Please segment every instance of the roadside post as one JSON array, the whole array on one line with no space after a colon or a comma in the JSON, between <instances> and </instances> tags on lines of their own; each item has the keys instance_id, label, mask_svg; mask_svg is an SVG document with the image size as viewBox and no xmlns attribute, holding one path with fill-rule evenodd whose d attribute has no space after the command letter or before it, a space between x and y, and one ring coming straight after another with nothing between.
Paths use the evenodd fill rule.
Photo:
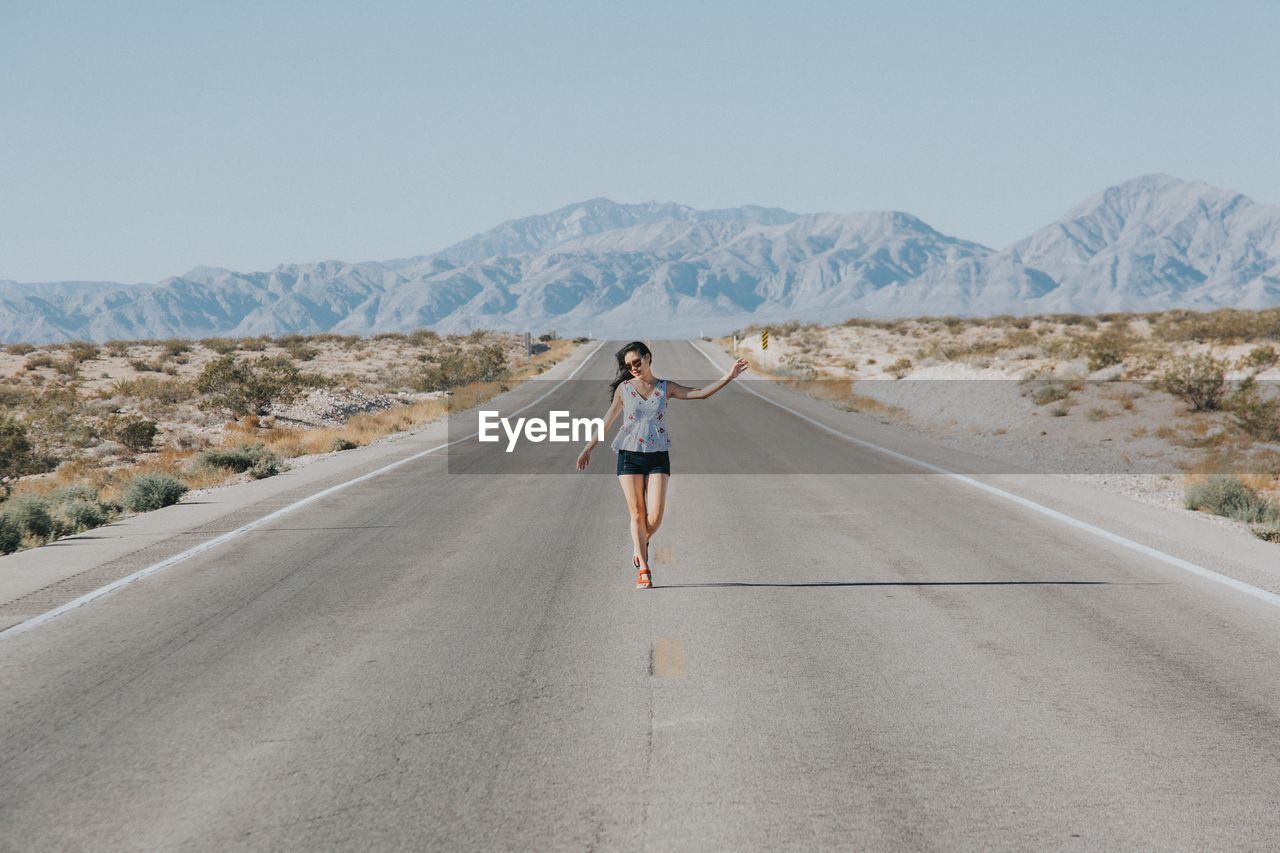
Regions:
<instances>
[{"instance_id":1,"label":"roadside post","mask_svg":"<svg viewBox=\"0 0 1280 853\"><path fill-rule=\"evenodd\" d=\"M768 348L769 340L769 331L766 329L761 332L761 341L762 359L765 363L765 367L768 368L768 361L765 357Z\"/></svg>"}]
</instances>

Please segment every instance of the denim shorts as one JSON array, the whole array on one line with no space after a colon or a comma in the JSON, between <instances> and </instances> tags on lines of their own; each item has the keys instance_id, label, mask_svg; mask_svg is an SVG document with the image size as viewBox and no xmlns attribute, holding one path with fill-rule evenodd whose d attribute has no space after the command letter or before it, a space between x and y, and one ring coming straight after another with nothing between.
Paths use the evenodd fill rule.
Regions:
<instances>
[{"instance_id":1,"label":"denim shorts","mask_svg":"<svg viewBox=\"0 0 1280 853\"><path fill-rule=\"evenodd\" d=\"M617 475L636 474L644 475L659 473L670 475L669 451L655 451L651 452L622 450L617 451Z\"/></svg>"}]
</instances>

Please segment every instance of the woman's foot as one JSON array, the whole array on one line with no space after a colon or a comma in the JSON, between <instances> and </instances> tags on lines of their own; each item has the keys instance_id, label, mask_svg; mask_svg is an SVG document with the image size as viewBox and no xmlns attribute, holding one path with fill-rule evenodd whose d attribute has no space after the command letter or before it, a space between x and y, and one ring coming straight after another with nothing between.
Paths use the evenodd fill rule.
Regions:
<instances>
[{"instance_id":1,"label":"woman's foot","mask_svg":"<svg viewBox=\"0 0 1280 853\"><path fill-rule=\"evenodd\" d=\"M636 589L648 589L652 588L652 579L650 571L648 568L640 568L637 578Z\"/></svg>"}]
</instances>

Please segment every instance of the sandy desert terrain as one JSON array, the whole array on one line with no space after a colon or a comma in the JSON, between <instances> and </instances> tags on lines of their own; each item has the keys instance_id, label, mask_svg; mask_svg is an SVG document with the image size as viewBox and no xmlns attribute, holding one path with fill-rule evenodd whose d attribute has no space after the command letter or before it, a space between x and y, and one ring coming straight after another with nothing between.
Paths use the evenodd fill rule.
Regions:
<instances>
[{"instance_id":1,"label":"sandy desert terrain","mask_svg":"<svg viewBox=\"0 0 1280 853\"><path fill-rule=\"evenodd\" d=\"M1267 509L1280 499L1280 342L1280 310L1199 313L1182 311L1135 315L962 318L951 317L888 321L853 320L834 326L787 324L770 327L769 348L761 349L761 327L750 327L717 342L748 356L758 375L767 375L848 408L924 433L941 443L1020 468L1077 479L1157 505L1183 509L1197 488L1220 487L1229 477L1242 487L1250 510L1240 518L1221 517L1224 523L1273 537L1275 513Z\"/></svg>"}]
</instances>

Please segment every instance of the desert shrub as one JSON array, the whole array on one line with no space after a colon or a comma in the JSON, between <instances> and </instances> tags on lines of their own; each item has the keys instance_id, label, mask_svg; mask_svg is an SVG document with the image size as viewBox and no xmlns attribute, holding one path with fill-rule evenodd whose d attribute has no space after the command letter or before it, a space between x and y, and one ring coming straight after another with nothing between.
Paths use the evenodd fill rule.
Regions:
<instances>
[{"instance_id":1,"label":"desert shrub","mask_svg":"<svg viewBox=\"0 0 1280 853\"><path fill-rule=\"evenodd\" d=\"M1088 410L1086 414L1087 419L1093 422L1097 422L1108 419L1113 413L1106 409L1101 407L1096 407Z\"/></svg>"},{"instance_id":2,"label":"desert shrub","mask_svg":"<svg viewBox=\"0 0 1280 853\"><path fill-rule=\"evenodd\" d=\"M98 491L92 486L81 483L75 483L58 488L49 494L50 502L57 504L75 501L98 501Z\"/></svg>"},{"instance_id":3,"label":"desert shrub","mask_svg":"<svg viewBox=\"0 0 1280 853\"><path fill-rule=\"evenodd\" d=\"M166 379L159 377L144 376L133 379L116 381L110 392L115 395L163 404L172 405L191 399L195 391L190 383L177 379Z\"/></svg>"},{"instance_id":4,"label":"desert shrub","mask_svg":"<svg viewBox=\"0 0 1280 853\"><path fill-rule=\"evenodd\" d=\"M16 377L0 378L0 412L12 412L27 408L30 402L37 394L20 379Z\"/></svg>"},{"instance_id":5,"label":"desert shrub","mask_svg":"<svg viewBox=\"0 0 1280 853\"><path fill-rule=\"evenodd\" d=\"M177 503L188 490L187 486L174 476L161 473L145 473L132 478L125 489L123 501L125 507L134 512L147 512Z\"/></svg>"},{"instance_id":6,"label":"desert shrub","mask_svg":"<svg viewBox=\"0 0 1280 853\"><path fill-rule=\"evenodd\" d=\"M415 346L424 346L439 342L440 338L439 334L432 330L424 328L420 328L414 330L408 334L408 342ZM344 345L353 346L359 342L360 338L355 338L349 341L344 341Z\"/></svg>"},{"instance_id":7,"label":"desert shrub","mask_svg":"<svg viewBox=\"0 0 1280 853\"><path fill-rule=\"evenodd\" d=\"M64 377L71 378L75 377L79 375L79 363L70 357L54 359L51 365L55 372Z\"/></svg>"},{"instance_id":8,"label":"desert shrub","mask_svg":"<svg viewBox=\"0 0 1280 853\"><path fill-rule=\"evenodd\" d=\"M117 339L105 341L104 345L107 350L109 356L116 357L123 357L127 356L130 345L129 341Z\"/></svg>"},{"instance_id":9,"label":"desert shrub","mask_svg":"<svg viewBox=\"0 0 1280 853\"><path fill-rule=\"evenodd\" d=\"M1200 312L1181 310L1164 312L1156 326L1156 335L1164 340L1224 343L1261 339L1280 340L1280 309L1253 311L1233 309L1221 309L1211 312Z\"/></svg>"},{"instance_id":10,"label":"desert shrub","mask_svg":"<svg viewBox=\"0 0 1280 853\"><path fill-rule=\"evenodd\" d=\"M184 428L177 428L167 436L167 446L183 451L194 451L206 448L212 443L207 437L193 430Z\"/></svg>"},{"instance_id":11,"label":"desert shrub","mask_svg":"<svg viewBox=\"0 0 1280 853\"><path fill-rule=\"evenodd\" d=\"M1186 403L1192 411L1210 411L1219 409L1226 391L1226 383L1223 364L1208 354L1191 357L1180 357L1156 379L1155 386Z\"/></svg>"},{"instance_id":12,"label":"desert shrub","mask_svg":"<svg viewBox=\"0 0 1280 853\"><path fill-rule=\"evenodd\" d=\"M415 390L423 392L440 391L475 382L498 381L506 378L508 371L505 352L500 345L492 344L470 353L457 349L448 350L440 359L438 364L424 367L411 383Z\"/></svg>"},{"instance_id":13,"label":"desert shrub","mask_svg":"<svg viewBox=\"0 0 1280 853\"><path fill-rule=\"evenodd\" d=\"M53 356L49 353L45 352L38 352L28 356L24 365L26 370L33 370L53 366L54 362Z\"/></svg>"},{"instance_id":14,"label":"desert shrub","mask_svg":"<svg viewBox=\"0 0 1280 853\"><path fill-rule=\"evenodd\" d=\"M238 361L233 353L221 356L206 364L196 382L196 389L207 396L204 406L229 411L232 416L238 417L249 414L265 414L271 403L289 403L300 394L304 384L297 368L289 359L272 359L264 356L252 361Z\"/></svg>"},{"instance_id":15,"label":"desert shrub","mask_svg":"<svg viewBox=\"0 0 1280 853\"><path fill-rule=\"evenodd\" d=\"M12 553L20 547L22 535L20 529L8 518L0 513L0 556Z\"/></svg>"},{"instance_id":16,"label":"desert shrub","mask_svg":"<svg viewBox=\"0 0 1280 853\"><path fill-rule=\"evenodd\" d=\"M813 327L805 327L796 333L789 342L796 348L804 353L817 352L821 350L825 340L823 334Z\"/></svg>"},{"instance_id":17,"label":"desert shrub","mask_svg":"<svg viewBox=\"0 0 1280 853\"><path fill-rule=\"evenodd\" d=\"M1070 395L1070 391L1066 386L1055 384L1048 384L1037 387L1032 393L1032 399L1035 405L1042 405L1067 399Z\"/></svg>"},{"instance_id":18,"label":"desert shrub","mask_svg":"<svg viewBox=\"0 0 1280 853\"><path fill-rule=\"evenodd\" d=\"M1107 329L1084 342L1084 353L1086 357L1088 370L1092 372L1114 365L1122 363L1135 344L1135 339L1128 329L1127 324L1113 322Z\"/></svg>"},{"instance_id":19,"label":"desert shrub","mask_svg":"<svg viewBox=\"0 0 1280 853\"><path fill-rule=\"evenodd\" d=\"M56 536L70 535L101 526L109 520L108 508L96 500L84 500L76 499L55 504L52 513Z\"/></svg>"},{"instance_id":20,"label":"desert shrub","mask_svg":"<svg viewBox=\"0 0 1280 853\"><path fill-rule=\"evenodd\" d=\"M1003 348L1015 348L1035 346L1039 341L1039 335L1027 328L1018 327L1011 331L1006 332L1003 344Z\"/></svg>"},{"instance_id":21,"label":"desert shrub","mask_svg":"<svg viewBox=\"0 0 1280 853\"><path fill-rule=\"evenodd\" d=\"M45 387L30 402L27 421L35 445L44 455L55 454L67 446L82 448L91 445L98 435L95 425L84 417L89 411L85 402L80 396L78 386L68 383L51 383Z\"/></svg>"},{"instance_id":22,"label":"desert shrub","mask_svg":"<svg viewBox=\"0 0 1280 853\"><path fill-rule=\"evenodd\" d=\"M181 339L168 339L160 343L160 347L164 356L172 358L181 355L190 351L191 345L189 341Z\"/></svg>"},{"instance_id":23,"label":"desert shrub","mask_svg":"<svg viewBox=\"0 0 1280 853\"><path fill-rule=\"evenodd\" d=\"M116 416L103 422L109 436L133 451L143 451L151 448L158 430L156 422L142 417Z\"/></svg>"},{"instance_id":24,"label":"desert shrub","mask_svg":"<svg viewBox=\"0 0 1280 853\"><path fill-rule=\"evenodd\" d=\"M1268 523L1280 521L1280 507L1266 500L1256 491L1232 475L1223 473L1215 475L1206 480L1187 489L1185 496L1185 504L1188 509L1202 511L1248 523Z\"/></svg>"},{"instance_id":25,"label":"desert shrub","mask_svg":"<svg viewBox=\"0 0 1280 853\"><path fill-rule=\"evenodd\" d=\"M34 345L24 342L16 342L5 347L5 352L10 355L20 356L29 354L36 349Z\"/></svg>"},{"instance_id":26,"label":"desert shrub","mask_svg":"<svg viewBox=\"0 0 1280 853\"><path fill-rule=\"evenodd\" d=\"M904 357L898 359L887 367L886 371L896 379L902 379L911 372L913 365L909 358Z\"/></svg>"},{"instance_id":27,"label":"desert shrub","mask_svg":"<svg viewBox=\"0 0 1280 853\"><path fill-rule=\"evenodd\" d=\"M348 336L332 332L321 332L309 336L309 340L313 343L327 343L344 344L351 340L358 340L358 336Z\"/></svg>"},{"instance_id":28,"label":"desert shrub","mask_svg":"<svg viewBox=\"0 0 1280 853\"><path fill-rule=\"evenodd\" d=\"M1241 359L1241 366L1246 369L1255 368L1262 369L1277 364L1280 360L1280 353L1272 345L1256 346Z\"/></svg>"},{"instance_id":29,"label":"desert shrub","mask_svg":"<svg viewBox=\"0 0 1280 853\"><path fill-rule=\"evenodd\" d=\"M262 479L277 475L283 471L285 467L280 457L273 452L262 457L250 468L248 472L253 479Z\"/></svg>"},{"instance_id":30,"label":"desert shrub","mask_svg":"<svg viewBox=\"0 0 1280 853\"><path fill-rule=\"evenodd\" d=\"M291 336L291 338L282 344L291 357L299 361L310 361L319 355L320 351L317 347L310 345L306 340L299 336Z\"/></svg>"},{"instance_id":31,"label":"desert shrub","mask_svg":"<svg viewBox=\"0 0 1280 853\"><path fill-rule=\"evenodd\" d=\"M10 492L12 483L29 470L32 460L32 446L28 438L26 427L22 422L8 415L2 415L0 419L0 485L6 497Z\"/></svg>"},{"instance_id":32,"label":"desert shrub","mask_svg":"<svg viewBox=\"0 0 1280 853\"><path fill-rule=\"evenodd\" d=\"M780 359L776 372L779 376L803 380L810 380L816 378L817 374L816 366L810 357L796 353L790 353Z\"/></svg>"},{"instance_id":33,"label":"desert shrub","mask_svg":"<svg viewBox=\"0 0 1280 853\"><path fill-rule=\"evenodd\" d=\"M226 468L239 473L257 468L264 471L275 465L276 469L271 473L278 473L280 458L261 443L241 444L229 447L213 448L198 453L195 460L197 465L212 468Z\"/></svg>"},{"instance_id":34,"label":"desert shrub","mask_svg":"<svg viewBox=\"0 0 1280 853\"><path fill-rule=\"evenodd\" d=\"M99 356L99 348L94 342L83 340L69 342L66 346L66 349L69 357L76 363L81 363L94 360Z\"/></svg>"},{"instance_id":35,"label":"desert shrub","mask_svg":"<svg viewBox=\"0 0 1280 853\"><path fill-rule=\"evenodd\" d=\"M165 367L160 361L149 361L142 359L131 359L129 362L130 367L138 372L148 372L161 373L165 372Z\"/></svg>"},{"instance_id":36,"label":"desert shrub","mask_svg":"<svg viewBox=\"0 0 1280 853\"><path fill-rule=\"evenodd\" d=\"M545 334L539 335L537 339L542 342L547 342L554 341L558 339L557 333L554 330Z\"/></svg>"},{"instance_id":37,"label":"desert shrub","mask_svg":"<svg viewBox=\"0 0 1280 853\"><path fill-rule=\"evenodd\" d=\"M330 445L329 450L332 452L346 451L360 446L355 441L341 436L334 438Z\"/></svg>"},{"instance_id":38,"label":"desert shrub","mask_svg":"<svg viewBox=\"0 0 1280 853\"><path fill-rule=\"evenodd\" d=\"M238 347L237 341L233 339L220 337L208 337L200 340L200 344L218 354L226 354L234 352Z\"/></svg>"},{"instance_id":39,"label":"desert shrub","mask_svg":"<svg viewBox=\"0 0 1280 853\"><path fill-rule=\"evenodd\" d=\"M1276 521L1261 525L1255 525L1251 527L1251 532L1258 538L1264 541L1271 542L1280 542L1280 521Z\"/></svg>"},{"instance_id":40,"label":"desert shrub","mask_svg":"<svg viewBox=\"0 0 1280 853\"><path fill-rule=\"evenodd\" d=\"M1254 377L1247 377L1226 400L1224 407L1230 414L1233 425L1247 434L1264 441L1280 441L1280 398L1263 396Z\"/></svg>"},{"instance_id":41,"label":"desert shrub","mask_svg":"<svg viewBox=\"0 0 1280 853\"><path fill-rule=\"evenodd\" d=\"M954 360L965 354L966 348L957 342L950 340L934 339L919 347L914 354L916 360L922 362L937 359L948 361Z\"/></svg>"},{"instance_id":42,"label":"desert shrub","mask_svg":"<svg viewBox=\"0 0 1280 853\"><path fill-rule=\"evenodd\" d=\"M47 501L42 496L26 494L16 496L6 501L3 507L3 514L25 535L42 540L47 539L52 535L54 526Z\"/></svg>"}]
</instances>

